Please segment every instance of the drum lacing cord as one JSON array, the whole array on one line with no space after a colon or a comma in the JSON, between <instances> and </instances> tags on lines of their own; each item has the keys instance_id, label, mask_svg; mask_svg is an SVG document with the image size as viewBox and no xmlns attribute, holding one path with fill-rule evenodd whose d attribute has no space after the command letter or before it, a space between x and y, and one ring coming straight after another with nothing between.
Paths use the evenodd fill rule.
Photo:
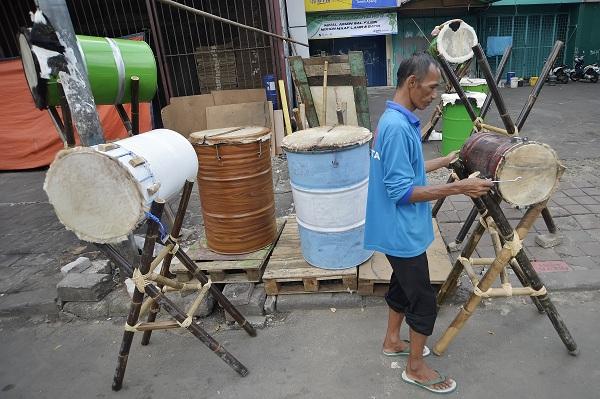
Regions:
<instances>
[{"instance_id":1,"label":"drum lacing cord","mask_svg":"<svg viewBox=\"0 0 600 399\"><path fill-rule=\"evenodd\" d=\"M135 286L140 292L145 293L145 287L151 284L151 280L148 279L148 274L145 275L141 273L141 271L137 267L133 272L132 278L131 278L135 285Z\"/></svg>"},{"instance_id":2,"label":"drum lacing cord","mask_svg":"<svg viewBox=\"0 0 600 399\"><path fill-rule=\"evenodd\" d=\"M149 219L158 224L161 241L165 241L164 240L167 235L167 232L165 227L157 216L153 215L151 212L145 211L145 216Z\"/></svg>"},{"instance_id":3,"label":"drum lacing cord","mask_svg":"<svg viewBox=\"0 0 600 399\"><path fill-rule=\"evenodd\" d=\"M176 255L180 247L177 239L171 235L169 235L166 240L165 242L168 242L173 247L167 252L172 255Z\"/></svg>"}]
</instances>

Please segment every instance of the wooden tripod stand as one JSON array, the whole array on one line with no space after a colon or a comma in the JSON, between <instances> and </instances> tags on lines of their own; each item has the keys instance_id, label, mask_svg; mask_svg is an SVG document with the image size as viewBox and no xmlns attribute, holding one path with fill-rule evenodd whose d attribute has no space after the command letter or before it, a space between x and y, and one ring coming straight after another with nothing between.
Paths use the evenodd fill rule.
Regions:
<instances>
[{"instance_id":1,"label":"wooden tripod stand","mask_svg":"<svg viewBox=\"0 0 600 399\"><path fill-rule=\"evenodd\" d=\"M140 266L134 269L119 253L113 246L106 244L99 245L101 250L134 280L135 288L119 354L117 366L112 387L114 391L121 389L134 332L143 332L142 345L148 345L152 330L159 330L177 328L186 328L242 377L248 375L248 369L202 328L193 322L193 315L204 297L210 292L219 303L250 336L257 336L254 328L229 301L211 282L179 246L178 241L180 232L194 182L188 180L185 184L171 233L160 238L166 246L156 258L152 260L155 243L159 241L159 230L163 230L160 221L165 202L157 199L152 204L148 218L146 236ZM195 284L183 283L170 279L169 267L173 256L177 257L181 262L199 281ZM187 311L181 309L165 296L165 292L175 290L198 290L198 295ZM173 320L155 321L161 306L172 316ZM161 274L152 272L162 260ZM146 323L137 321L148 312ZM143 303L144 295L149 296Z\"/></svg>"},{"instance_id":2,"label":"wooden tripod stand","mask_svg":"<svg viewBox=\"0 0 600 399\"><path fill-rule=\"evenodd\" d=\"M438 294L438 305L444 302L450 290L454 288L462 271L466 271L473 285L473 292L454 320L433 348L434 354L442 354L476 309L483 297L507 297L515 295L531 296L532 300L540 312L546 313L570 354L574 355L578 353L577 346L565 324L550 299L542 282L522 248L521 242L528 233L534 222L546 208L547 199L530 207L519 222L516 229L512 228L499 205L500 198L487 194L479 199L473 199L475 208L481 217L481 221L472 233L460 256L455 263L449 276ZM487 125L477 117L456 76L446 61L440 56L439 62L457 93L463 102L468 113L478 130L484 129L510 136L517 135L532 107L544 82L538 82L515 125L508 113L482 48L479 44L472 48L489 87L491 96L496 105L505 129ZM496 252L496 257L483 260L470 258L486 229L490 231ZM511 288L505 268L510 265L523 286L523 288ZM457 179L467 178L468 174L460 160L452 165ZM491 266L480 281L471 267L477 263ZM557 40L549 58L555 60L563 43ZM500 276L502 288L492 288L492 283ZM545 65L542 78L544 78L553 62ZM557 178L562 174L562 169Z\"/></svg>"}]
</instances>

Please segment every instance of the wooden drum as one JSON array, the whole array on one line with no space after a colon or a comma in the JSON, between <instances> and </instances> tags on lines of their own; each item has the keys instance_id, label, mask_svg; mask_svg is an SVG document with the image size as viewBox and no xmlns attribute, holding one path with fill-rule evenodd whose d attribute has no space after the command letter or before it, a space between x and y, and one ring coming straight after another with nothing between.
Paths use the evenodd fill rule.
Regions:
<instances>
[{"instance_id":1,"label":"wooden drum","mask_svg":"<svg viewBox=\"0 0 600 399\"><path fill-rule=\"evenodd\" d=\"M206 234L207 246L215 252L226 254L240 254L255 251L272 243L276 235L275 211L270 152L270 130L263 127L231 127L192 133L189 139L196 151L199 165L197 176Z\"/></svg>"},{"instance_id":2,"label":"wooden drum","mask_svg":"<svg viewBox=\"0 0 600 399\"><path fill-rule=\"evenodd\" d=\"M555 151L547 145L519 137L509 137L493 133L479 133L471 136L461 149L460 157L463 161L468 173L479 171L481 177L504 181L496 184L497 190L503 199L512 205L524 207L538 203L548 199L557 184L562 166ZM515 179L521 177L518 181L506 181Z\"/></svg>"}]
</instances>

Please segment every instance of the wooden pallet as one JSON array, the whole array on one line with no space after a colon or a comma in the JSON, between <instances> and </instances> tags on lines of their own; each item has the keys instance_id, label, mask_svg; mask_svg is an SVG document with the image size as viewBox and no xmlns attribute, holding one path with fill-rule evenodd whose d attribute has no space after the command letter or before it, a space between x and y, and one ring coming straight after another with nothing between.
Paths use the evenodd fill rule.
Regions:
<instances>
[{"instance_id":1,"label":"wooden pallet","mask_svg":"<svg viewBox=\"0 0 600 399\"><path fill-rule=\"evenodd\" d=\"M326 292L338 292L357 291L357 267L340 270L327 270L314 267L307 263L302 256L297 224L295 217L290 217L287 222L273 252L263 275L263 280L265 284L265 289L268 295Z\"/></svg>"},{"instance_id":2,"label":"wooden pallet","mask_svg":"<svg viewBox=\"0 0 600 399\"><path fill-rule=\"evenodd\" d=\"M384 254L376 252L369 262L367 262L359 267L358 276L358 292L360 295L373 296L384 296L387 292L392 271L391 267ZM442 284L448 276L451 270L452 266L449 260L447 250L442 238L436 221L433 219L434 232L435 236L434 241L427 251L430 276L430 281L434 284Z\"/></svg>"},{"instance_id":3,"label":"wooden pallet","mask_svg":"<svg viewBox=\"0 0 600 399\"><path fill-rule=\"evenodd\" d=\"M205 239L200 240L192 245L186 252L187 254L205 274L209 275L212 282L221 283L260 282L262 276L265 270L266 262L282 232L286 223L286 219L281 218L277 220L277 233L273 244L259 250L250 253L237 255L229 255L216 253L207 248ZM174 259L170 268L171 272L176 274L179 281L189 281L192 277L191 273L178 261Z\"/></svg>"}]
</instances>

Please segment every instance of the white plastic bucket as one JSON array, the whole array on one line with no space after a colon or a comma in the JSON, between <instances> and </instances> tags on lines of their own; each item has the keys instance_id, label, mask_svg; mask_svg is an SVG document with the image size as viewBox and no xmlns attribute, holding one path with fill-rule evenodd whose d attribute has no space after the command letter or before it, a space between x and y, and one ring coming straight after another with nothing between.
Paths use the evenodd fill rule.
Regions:
<instances>
[{"instance_id":1,"label":"white plastic bucket","mask_svg":"<svg viewBox=\"0 0 600 399\"><path fill-rule=\"evenodd\" d=\"M519 79L518 77L512 77L510 80L510 87L512 88L516 88L518 87L518 83Z\"/></svg>"},{"instance_id":2,"label":"white plastic bucket","mask_svg":"<svg viewBox=\"0 0 600 399\"><path fill-rule=\"evenodd\" d=\"M158 129L146 133L107 144L102 144L91 147L77 147L59 152L47 173L44 188L59 219L65 226L83 240L98 243L123 241L132 230L143 220L153 200L158 198L166 200L179 192L187 179L195 179L198 167L196 153L187 139L178 133L167 129Z\"/></svg>"}]
</instances>

